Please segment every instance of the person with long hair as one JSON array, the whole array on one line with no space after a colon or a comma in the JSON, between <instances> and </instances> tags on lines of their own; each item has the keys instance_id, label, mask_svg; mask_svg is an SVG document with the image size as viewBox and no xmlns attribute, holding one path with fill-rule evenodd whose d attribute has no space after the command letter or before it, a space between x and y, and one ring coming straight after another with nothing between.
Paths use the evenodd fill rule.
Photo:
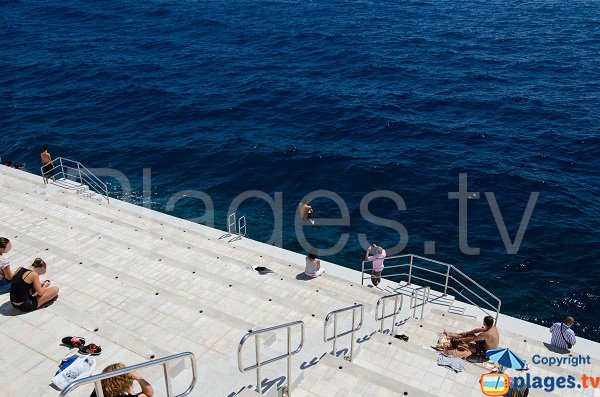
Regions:
<instances>
[{"instance_id":1,"label":"person with long hair","mask_svg":"<svg viewBox=\"0 0 600 397\"><path fill-rule=\"evenodd\" d=\"M10 299L12 306L24 312L30 312L36 310L57 297L59 292L59 288L54 286L50 286L50 281L46 280L42 282L40 280L40 275L45 275L47 268L46 263L40 258L36 258L33 263L28 269L24 268L17 269L12 278L12 284L10 292Z\"/></svg>"},{"instance_id":2,"label":"person with long hair","mask_svg":"<svg viewBox=\"0 0 600 397\"><path fill-rule=\"evenodd\" d=\"M128 373L101 380L102 390L105 397L129 397L133 396L138 397L153 397L154 391L151 385L137 372L130 372ZM105 373L124 368L126 367L123 363L115 363L106 367L102 372ZM134 381L136 381L141 388L141 392L134 394ZM90 397L96 397L95 390Z\"/></svg>"},{"instance_id":3,"label":"person with long hair","mask_svg":"<svg viewBox=\"0 0 600 397\"><path fill-rule=\"evenodd\" d=\"M4 237L0 237L0 293L8 293L11 288L11 282L13 275L10 267L10 263L7 259L3 257L3 254L7 253L12 249L12 245L9 239Z\"/></svg>"}]
</instances>

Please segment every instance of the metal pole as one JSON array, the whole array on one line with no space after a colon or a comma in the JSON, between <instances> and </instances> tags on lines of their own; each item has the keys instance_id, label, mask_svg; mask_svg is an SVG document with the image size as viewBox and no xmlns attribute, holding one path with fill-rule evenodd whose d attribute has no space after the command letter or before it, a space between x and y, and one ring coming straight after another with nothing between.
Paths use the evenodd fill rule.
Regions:
<instances>
[{"instance_id":1,"label":"metal pole","mask_svg":"<svg viewBox=\"0 0 600 397\"><path fill-rule=\"evenodd\" d=\"M64 169L62 161L62 158L59 158L60 161L61 171L62 174L64 179L67 179L64 173ZM51 163L50 163L51 165L53 164Z\"/></svg>"},{"instance_id":2,"label":"metal pole","mask_svg":"<svg viewBox=\"0 0 600 397\"><path fill-rule=\"evenodd\" d=\"M98 381L94 382L96 394L97 397L104 397L103 391L101 383L101 381Z\"/></svg>"},{"instance_id":3,"label":"metal pole","mask_svg":"<svg viewBox=\"0 0 600 397\"><path fill-rule=\"evenodd\" d=\"M364 285L364 264L365 264L363 260L362 262L361 279L361 285Z\"/></svg>"},{"instance_id":4,"label":"metal pole","mask_svg":"<svg viewBox=\"0 0 600 397\"><path fill-rule=\"evenodd\" d=\"M82 186L83 184L82 176L81 174L80 163L76 163L78 164L78 171L80 179L80 182Z\"/></svg>"},{"instance_id":5,"label":"metal pole","mask_svg":"<svg viewBox=\"0 0 600 397\"><path fill-rule=\"evenodd\" d=\"M412 284L411 283L412 274L413 262L413 256L411 253L409 269L408 281L408 285Z\"/></svg>"},{"instance_id":6,"label":"metal pole","mask_svg":"<svg viewBox=\"0 0 600 397\"><path fill-rule=\"evenodd\" d=\"M257 385L258 393L262 396L264 395L263 394L261 386L260 363L260 351L259 338L257 333L255 336L255 350L256 354L257 370Z\"/></svg>"},{"instance_id":7,"label":"metal pole","mask_svg":"<svg viewBox=\"0 0 600 397\"><path fill-rule=\"evenodd\" d=\"M355 338L355 314L356 308L353 308L352 313L352 329L351 338L352 338L351 342L350 361L351 363L353 359L354 346Z\"/></svg>"},{"instance_id":8,"label":"metal pole","mask_svg":"<svg viewBox=\"0 0 600 397\"><path fill-rule=\"evenodd\" d=\"M497 309L496 317L495 322L497 326L497 324L498 320L501 307L501 302L499 301Z\"/></svg>"},{"instance_id":9,"label":"metal pole","mask_svg":"<svg viewBox=\"0 0 600 397\"><path fill-rule=\"evenodd\" d=\"M167 391L167 397L172 397L173 395L172 386L171 382L170 371L168 367L168 363L166 362L164 363L163 364L163 368L165 379L166 393Z\"/></svg>"},{"instance_id":10,"label":"metal pole","mask_svg":"<svg viewBox=\"0 0 600 397\"><path fill-rule=\"evenodd\" d=\"M291 397L291 329L289 326L287 329L288 355L287 362L287 397Z\"/></svg>"},{"instance_id":11,"label":"metal pole","mask_svg":"<svg viewBox=\"0 0 600 397\"><path fill-rule=\"evenodd\" d=\"M394 331L395 327L396 317L398 309L398 296L396 296L394 302L394 310L393 321L391 329L391 336L394 336Z\"/></svg>"},{"instance_id":12,"label":"metal pole","mask_svg":"<svg viewBox=\"0 0 600 397\"><path fill-rule=\"evenodd\" d=\"M384 327L385 309L385 300L386 302L385 298L382 302L382 313L381 320L380 331L383 335Z\"/></svg>"},{"instance_id":13,"label":"metal pole","mask_svg":"<svg viewBox=\"0 0 600 397\"><path fill-rule=\"evenodd\" d=\"M334 314L334 329L333 350L332 354L336 357L336 352L337 332L337 314Z\"/></svg>"},{"instance_id":14,"label":"metal pole","mask_svg":"<svg viewBox=\"0 0 600 397\"><path fill-rule=\"evenodd\" d=\"M447 296L447 292L449 281L449 277L451 268L449 264L447 267L446 279L445 281L444 294L442 295Z\"/></svg>"}]
</instances>

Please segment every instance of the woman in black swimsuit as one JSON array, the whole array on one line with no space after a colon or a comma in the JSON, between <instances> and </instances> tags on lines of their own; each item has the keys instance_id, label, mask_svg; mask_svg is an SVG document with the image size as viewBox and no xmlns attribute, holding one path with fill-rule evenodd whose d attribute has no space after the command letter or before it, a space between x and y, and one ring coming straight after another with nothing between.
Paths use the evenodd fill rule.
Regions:
<instances>
[{"instance_id":1,"label":"woman in black swimsuit","mask_svg":"<svg viewBox=\"0 0 600 397\"><path fill-rule=\"evenodd\" d=\"M46 273L46 263L40 258L37 257L29 269L20 268L13 274L10 296L11 304L16 308L22 311L27 312L34 311L58 296L59 291L58 287L50 287L50 281L48 280L41 282L39 276Z\"/></svg>"}]
</instances>

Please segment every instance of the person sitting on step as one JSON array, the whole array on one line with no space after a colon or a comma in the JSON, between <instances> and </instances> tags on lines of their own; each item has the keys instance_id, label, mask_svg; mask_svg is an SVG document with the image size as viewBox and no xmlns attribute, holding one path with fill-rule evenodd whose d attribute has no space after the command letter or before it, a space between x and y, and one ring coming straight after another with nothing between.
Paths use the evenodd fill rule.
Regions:
<instances>
[{"instance_id":1,"label":"person sitting on step","mask_svg":"<svg viewBox=\"0 0 600 397\"><path fill-rule=\"evenodd\" d=\"M45 275L47 266L45 262L40 258L37 257L29 269L19 267L12 277L12 284L10 292L10 299L12 306L24 312L31 312L41 307L57 297L59 292L59 288L54 286L50 287L50 281L45 279L44 283L40 281L40 275Z\"/></svg>"},{"instance_id":2,"label":"person sitting on step","mask_svg":"<svg viewBox=\"0 0 600 397\"><path fill-rule=\"evenodd\" d=\"M130 372L128 373L105 379L101 381L102 390L105 397L153 397L154 391L151 385L137 372ZM123 363L115 363L106 367L102 372L105 373L124 368L126 367ZM134 381L137 381L138 385L140 386L141 392L134 394ZM96 397L95 389L89 397Z\"/></svg>"},{"instance_id":3,"label":"person sitting on step","mask_svg":"<svg viewBox=\"0 0 600 397\"><path fill-rule=\"evenodd\" d=\"M460 342L468 343L472 351L476 353L478 341L482 341L484 351L491 349L497 348L499 343L499 334L498 330L494 324L494 319L490 316L486 316L484 319L483 326L472 330L460 333L450 333L444 330L444 333L449 340L456 339Z\"/></svg>"},{"instance_id":4,"label":"person sitting on step","mask_svg":"<svg viewBox=\"0 0 600 397\"><path fill-rule=\"evenodd\" d=\"M321 263L316 254L310 253L306 258L305 274L310 277L313 278L319 277L321 275L325 272L324 268L321 265Z\"/></svg>"},{"instance_id":5,"label":"person sitting on step","mask_svg":"<svg viewBox=\"0 0 600 397\"><path fill-rule=\"evenodd\" d=\"M0 237L0 293L4 294L9 292L11 287L11 282L13 275L10 267L10 263L7 259L3 257L3 254L7 253L12 249L12 245L9 239L4 237Z\"/></svg>"}]
</instances>

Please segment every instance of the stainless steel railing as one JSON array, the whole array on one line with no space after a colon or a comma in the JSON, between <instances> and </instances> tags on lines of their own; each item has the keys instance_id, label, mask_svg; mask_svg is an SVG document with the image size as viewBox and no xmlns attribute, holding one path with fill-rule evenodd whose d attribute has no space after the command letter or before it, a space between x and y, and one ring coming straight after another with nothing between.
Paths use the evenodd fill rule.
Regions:
<instances>
[{"instance_id":1,"label":"stainless steel railing","mask_svg":"<svg viewBox=\"0 0 600 397\"><path fill-rule=\"evenodd\" d=\"M402 308L403 302L403 297L402 293L397 293L390 295L384 296L378 299L376 306L375 313L375 322L380 321L380 332L383 333L384 331L384 323L385 319L392 317L393 319L390 333L393 337L396 321L396 317L400 312ZM386 300L394 299L394 308L393 312L387 315L385 313L385 306ZM380 305L382 307L381 312L381 316L379 316L379 309Z\"/></svg>"},{"instance_id":2,"label":"stainless steel railing","mask_svg":"<svg viewBox=\"0 0 600 397\"><path fill-rule=\"evenodd\" d=\"M44 177L53 171L55 179L73 180L82 186L86 186L102 196L109 202L108 188L106 184L90 171L89 169L79 162L62 157L58 157L50 162L51 167L45 171L44 169L47 165L42 166L40 169Z\"/></svg>"},{"instance_id":3,"label":"stainless steel railing","mask_svg":"<svg viewBox=\"0 0 600 397\"><path fill-rule=\"evenodd\" d=\"M413 309L413 318L417 318L416 313L417 307L421 306L421 314L419 318L422 321L424 314L424 309L426 305L429 300L430 291L430 287L421 287L412 291L411 294L410 308ZM419 292L422 292L422 303L418 305L419 296Z\"/></svg>"},{"instance_id":4,"label":"stainless steel railing","mask_svg":"<svg viewBox=\"0 0 600 397\"><path fill-rule=\"evenodd\" d=\"M136 371L155 366L162 365L165 383L166 393L167 397L183 397L188 395L192 392L197 380L197 368L196 359L193 353L188 352L181 353L157 359L123 368L117 370L99 374L73 381L66 387L60 393L59 397L64 397L68 395L74 390L86 384L94 384L97 397L104 397L101 381L131 372ZM171 380L169 363L176 360L186 359L190 359L192 374L192 378L191 383L187 389L182 393L177 395L173 395Z\"/></svg>"},{"instance_id":5,"label":"stainless steel railing","mask_svg":"<svg viewBox=\"0 0 600 397\"><path fill-rule=\"evenodd\" d=\"M256 369L257 385L258 392L262 397L261 378L260 371L261 367L275 362L287 357L287 395L291 397L291 357L302 350L304 343L304 337L305 333L303 320L289 323L283 324L255 331L250 332L243 336L238 346L238 368L242 373ZM265 333L275 331L281 329L287 329L287 353L272 358L261 362L260 353L260 340L259 335ZM242 362L242 348L247 339L252 336L255 336L255 351L256 363L244 368ZM291 346L291 327L300 326L301 332L301 338L298 347L292 351Z\"/></svg>"},{"instance_id":6,"label":"stainless steel railing","mask_svg":"<svg viewBox=\"0 0 600 397\"><path fill-rule=\"evenodd\" d=\"M353 358L355 340L354 335L363 325L364 308L362 304L356 304L351 306L333 311L327 314L324 323L324 341L327 342L333 341L333 346L332 355L336 356L337 350L336 346L338 337L340 337L351 334L351 345L349 359L351 362ZM352 310L352 325L350 330L338 334L337 331L338 314L349 311ZM328 337L327 330L331 317L333 317L333 336ZM356 311L360 308L360 320L357 326L356 324Z\"/></svg>"},{"instance_id":7,"label":"stainless steel railing","mask_svg":"<svg viewBox=\"0 0 600 397\"><path fill-rule=\"evenodd\" d=\"M490 309L495 311L495 319L497 323L501 307L501 300L492 293L456 267L451 264L412 254L407 254L385 258L385 279L396 279L400 277L406 277L408 284L412 284L415 280L421 280L424 284L441 291L446 295L451 292L488 314ZM364 286L364 279L370 279L369 275L365 276L365 272L371 272L373 268L366 268L366 264L373 261L362 261L361 282ZM389 265L392 262L403 261L404 263ZM417 261L422 262L418 266Z\"/></svg>"}]
</instances>

